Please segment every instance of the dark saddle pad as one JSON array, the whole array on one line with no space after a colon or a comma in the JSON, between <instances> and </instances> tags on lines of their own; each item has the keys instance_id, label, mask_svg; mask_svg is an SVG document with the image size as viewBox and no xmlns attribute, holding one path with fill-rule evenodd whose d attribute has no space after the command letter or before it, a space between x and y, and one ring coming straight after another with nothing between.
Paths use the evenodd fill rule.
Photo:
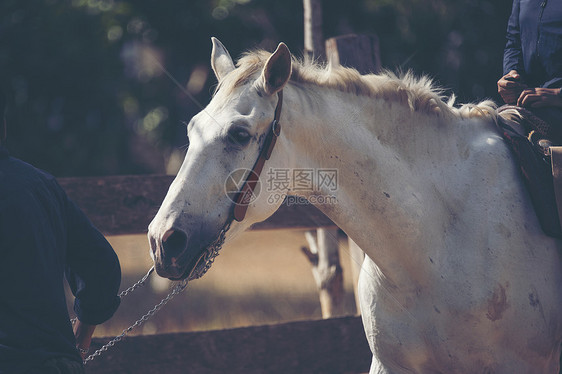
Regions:
<instances>
[{"instance_id":1,"label":"dark saddle pad","mask_svg":"<svg viewBox=\"0 0 562 374\"><path fill-rule=\"evenodd\" d=\"M552 173L551 158L548 152L548 146L555 143L562 144L552 132L550 126L531 112L518 107L505 106L498 109L498 126L504 138L512 150L518 163L524 183L528 190L540 224L546 235L562 239L562 231L557 206ZM521 130L510 121L501 116L503 110L516 109L524 120L519 122L524 126Z\"/></svg>"}]
</instances>

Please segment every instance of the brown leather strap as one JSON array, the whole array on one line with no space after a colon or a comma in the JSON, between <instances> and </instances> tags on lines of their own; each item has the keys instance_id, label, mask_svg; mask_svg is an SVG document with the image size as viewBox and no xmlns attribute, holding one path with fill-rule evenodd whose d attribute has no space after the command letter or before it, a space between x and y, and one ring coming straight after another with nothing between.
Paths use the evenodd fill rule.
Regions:
<instances>
[{"instance_id":1,"label":"brown leather strap","mask_svg":"<svg viewBox=\"0 0 562 374\"><path fill-rule=\"evenodd\" d=\"M549 148L551 155L551 159L554 189L559 218L562 223L562 146L552 146Z\"/></svg>"},{"instance_id":2,"label":"brown leather strap","mask_svg":"<svg viewBox=\"0 0 562 374\"><path fill-rule=\"evenodd\" d=\"M265 163L270 157L279 135L281 131L280 117L282 108L283 98L283 91L278 91L278 100L273 119L268 133L265 139L262 149L261 149L257 160L237 196L233 211L233 218L240 223L245 217L247 209L256 188L262 170Z\"/></svg>"}]
</instances>

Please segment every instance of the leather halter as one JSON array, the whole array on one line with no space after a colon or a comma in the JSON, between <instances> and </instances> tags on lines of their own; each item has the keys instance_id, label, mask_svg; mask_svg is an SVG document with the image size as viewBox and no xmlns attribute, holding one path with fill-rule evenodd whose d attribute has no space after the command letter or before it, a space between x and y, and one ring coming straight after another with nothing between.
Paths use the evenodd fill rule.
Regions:
<instances>
[{"instance_id":1,"label":"leather halter","mask_svg":"<svg viewBox=\"0 0 562 374\"><path fill-rule=\"evenodd\" d=\"M281 131L281 125L279 121L283 102L283 93L282 90L278 92L278 100L274 115L274 117L264 142L263 146L253 167L236 198L233 211L233 217L236 221L240 222L244 219L255 188L259 180L260 175L266 160L270 158L272 152Z\"/></svg>"}]
</instances>

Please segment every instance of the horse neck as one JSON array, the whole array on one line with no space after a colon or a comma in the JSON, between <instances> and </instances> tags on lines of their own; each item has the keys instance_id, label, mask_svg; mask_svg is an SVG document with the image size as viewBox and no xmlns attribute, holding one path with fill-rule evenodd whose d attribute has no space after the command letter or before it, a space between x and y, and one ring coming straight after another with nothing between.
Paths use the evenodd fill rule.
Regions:
<instances>
[{"instance_id":1,"label":"horse neck","mask_svg":"<svg viewBox=\"0 0 562 374\"><path fill-rule=\"evenodd\" d=\"M322 188L312 192L294 192L308 198L313 193L325 196L335 196L337 203L332 203L333 199L323 200L330 204L315 204L354 240L377 264L383 273L388 274L407 271L409 258L412 263L411 269L419 269L417 258L426 254L411 252L414 248L419 248L420 233L424 228L420 226L420 216L432 217L438 226L441 219L439 207L434 211L428 210L431 201L415 201L422 196L415 196L431 187L420 186L427 180L420 173L419 165L427 161L421 155L428 153L447 153L446 146L439 145L436 126L419 122L431 122L431 116L414 116L409 108L400 105L330 90L319 90L307 98L298 88L288 92L286 103L286 121L288 125L284 131L290 142L293 168L332 169L337 170L337 187L336 191ZM458 135L449 132L450 137Z\"/></svg>"}]
</instances>

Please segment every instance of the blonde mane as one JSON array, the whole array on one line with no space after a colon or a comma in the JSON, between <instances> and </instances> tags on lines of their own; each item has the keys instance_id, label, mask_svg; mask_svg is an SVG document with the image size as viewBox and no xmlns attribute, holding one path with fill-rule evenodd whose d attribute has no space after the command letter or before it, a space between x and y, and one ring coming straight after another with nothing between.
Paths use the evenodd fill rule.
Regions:
<instances>
[{"instance_id":1,"label":"blonde mane","mask_svg":"<svg viewBox=\"0 0 562 374\"><path fill-rule=\"evenodd\" d=\"M412 111L441 116L454 116L462 118L482 117L487 118L495 118L496 104L489 100L476 104L467 104L455 107L455 96L446 97L442 89L434 85L433 81L427 76L416 77L411 71L399 76L389 71L384 71L379 74L373 74L361 75L356 69L339 66L324 65L302 62L293 56L291 82L306 85L312 85L337 90L362 96L366 96L400 103L407 106ZM237 62L235 71L220 82L217 91L222 88L227 94L235 88L245 84L256 78L256 74L262 70L271 53L263 50L256 50L245 53Z\"/></svg>"}]
</instances>

